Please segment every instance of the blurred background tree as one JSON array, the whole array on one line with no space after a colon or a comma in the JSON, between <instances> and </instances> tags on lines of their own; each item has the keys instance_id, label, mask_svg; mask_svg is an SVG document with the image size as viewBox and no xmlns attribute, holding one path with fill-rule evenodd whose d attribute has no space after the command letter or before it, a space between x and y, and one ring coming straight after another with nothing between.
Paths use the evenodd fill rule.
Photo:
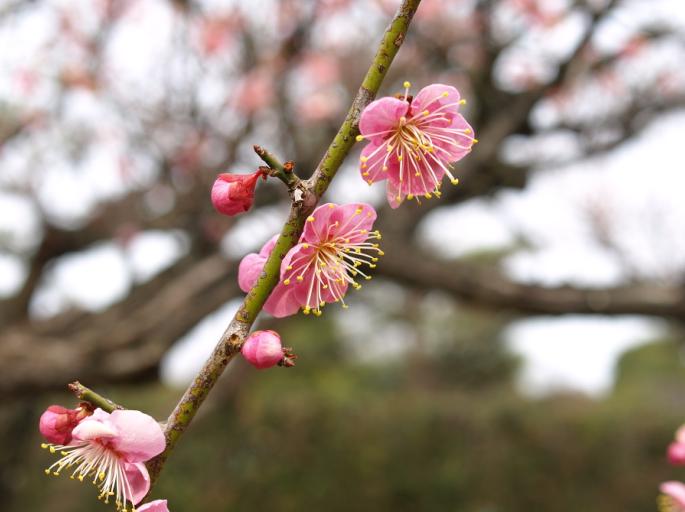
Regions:
<instances>
[{"instance_id":1,"label":"blurred background tree","mask_svg":"<svg viewBox=\"0 0 685 512\"><path fill-rule=\"evenodd\" d=\"M256 373L241 363L232 367L168 465L157 490L177 510L356 510L563 511L652 510L657 482L672 476L662 454L685 409L681 351L685 264L682 135L685 124L685 7L677 0L424 0L383 90L392 95L407 78L418 88L433 82L453 83L468 101L465 112L481 143L457 167L460 186L443 188L443 198L379 212L385 255L373 281L352 297L348 313L329 307L322 318L263 319L259 326L276 328L301 357L296 370ZM92 510L89 489L44 478L35 425L44 405L72 400L60 391L76 377L126 405L164 418L179 395L178 388L215 341L238 292L235 280L237 261L276 231L288 208L282 188L260 183L255 210L236 219L221 217L212 210L207 194L217 172L248 172L259 164L250 147L262 143L307 176L314 169L356 89L378 39L397 2L389 0L252 1L168 0L9 0L0 5L0 341L1 449L0 492L8 510ZM522 362L509 342L524 322L571 314L641 317L631 336L660 338L621 357L614 386L593 397L566 390L533 394L520 384ZM384 186L366 187L352 155L329 193L330 200L384 203ZM576 373L591 372L592 353L566 362ZM592 340L599 354L604 340L598 334Z\"/></svg>"}]
</instances>

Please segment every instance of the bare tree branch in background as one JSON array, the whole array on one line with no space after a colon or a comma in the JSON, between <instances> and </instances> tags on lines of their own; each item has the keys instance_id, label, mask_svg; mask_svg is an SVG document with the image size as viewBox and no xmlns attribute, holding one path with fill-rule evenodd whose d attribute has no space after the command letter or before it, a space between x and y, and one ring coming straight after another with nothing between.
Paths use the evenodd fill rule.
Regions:
<instances>
[{"instance_id":1,"label":"bare tree branch in background","mask_svg":"<svg viewBox=\"0 0 685 512\"><path fill-rule=\"evenodd\" d=\"M34 249L19 254L29 263L24 283L14 296L0 301L2 396L59 386L76 374L91 384L135 378L154 379L161 355L176 340L235 293L232 275L236 263L212 255L231 222L217 221L205 198L214 174L246 158L237 149L246 139L277 138L293 155L300 168L314 168L321 149L320 134L334 133L340 112L331 107L339 96L349 96L360 69L359 51L366 51L364 42L348 48L317 47L316 34L328 16L346 16L335 8L280 5L273 18L277 30L262 33L263 27L249 23L240 8L218 15L207 10L201 2L172 2L170 9L176 18L180 55L168 52L169 69L183 64L224 78L228 93L221 110L206 110L199 100L202 81L189 81L181 87L171 82L162 84L164 101L145 102L140 97L124 97L103 60L118 27L132 22L126 18L127 8L102 12L103 33L83 34L68 23L70 13L53 13L67 19L55 42L69 41L93 61L85 70L65 67L54 72L63 101L84 90L126 118L126 140L132 153L143 154L154 162L155 177L113 199L101 202L82 223L64 227L41 205L43 233ZM553 63L557 71L551 79L508 84L496 70L529 29L509 37L502 36L497 20L499 10L515 8L513 1L479 1L472 12L429 14L417 22L417 34L407 39L413 50L392 70L392 77L432 77L448 69L466 92L480 144L458 167L461 185L443 190L443 199L401 208L382 227L389 245L404 248L401 260L388 253L387 263L378 269L382 276L411 286L444 289L463 300L491 308L507 308L526 313L601 312L605 314L639 313L681 319L684 312L680 287L646 283L612 289L591 290L522 285L500 271L476 269L464 262L440 262L424 257L415 240L417 228L433 209L525 186L535 165L511 164L500 151L512 135L533 138L558 129L572 131L585 145L586 154L610 150L637 136L648 119L683 105L683 90L666 93L629 90L623 107L602 123L618 127L618 136L608 142L596 141L593 124L560 116L553 126L537 127L531 117L540 104L569 96L600 74L607 77L634 55L623 52L598 56L593 48L597 30L623 3L613 0L597 11L578 1L573 8L586 14L587 26L572 50ZM49 320L33 321L28 308L48 269L64 255L77 254L100 242L115 239L126 229L144 231L149 229L180 230L189 236L188 254L149 282L133 288L126 298L102 312L67 311ZM1 116L3 149L30 143L46 122L58 126L63 113L29 109ZM40 168L31 157L26 164L37 173L32 181L3 180L2 189L23 195L40 205ZM10 3L0 24L10 24L25 10L43 8L43 1ZM539 12L516 12L533 28L561 23L569 13L541 21ZM171 191L172 207L160 212L148 209L150 196L160 190ZM306 84L320 79L327 102L320 103L316 92L301 92L295 84L304 73ZM641 38L641 52L670 38L674 31L667 29ZM113 339L102 338L112 325L125 326ZM183 309L183 318L166 325L175 308ZM29 87L37 78L28 72L22 78ZM277 201L277 194L262 197L263 205ZM96 364L97 360L122 362L112 366ZM335 54L337 67L325 58ZM228 129L229 117L239 128ZM443 30L449 23L460 30Z\"/></svg>"}]
</instances>

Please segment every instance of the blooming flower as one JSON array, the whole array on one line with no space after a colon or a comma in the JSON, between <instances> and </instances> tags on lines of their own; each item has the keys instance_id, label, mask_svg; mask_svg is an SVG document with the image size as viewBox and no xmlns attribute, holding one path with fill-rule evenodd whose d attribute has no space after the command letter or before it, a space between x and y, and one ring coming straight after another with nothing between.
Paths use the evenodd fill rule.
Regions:
<instances>
[{"instance_id":1,"label":"blooming flower","mask_svg":"<svg viewBox=\"0 0 685 512\"><path fill-rule=\"evenodd\" d=\"M232 216L249 210L253 203L256 184L259 177L263 175L263 171L257 170L255 173L246 175L238 175L225 173L218 175L212 188L211 195L211 199L214 206L217 211L225 215Z\"/></svg>"},{"instance_id":2,"label":"blooming flower","mask_svg":"<svg viewBox=\"0 0 685 512\"><path fill-rule=\"evenodd\" d=\"M136 506L148 492L150 485L149 475L143 463L162 452L165 446L165 439L160 426L153 418L141 412L132 410L115 410L111 414L97 408L92 415L84 419L73 429L71 443L67 445L43 444L52 453L59 453L63 456L44 471L49 475L60 475L63 470L69 472L71 478L82 481L86 478L91 479L100 491L99 498L107 504L112 498L118 510L127 511L127 501Z\"/></svg>"},{"instance_id":3,"label":"blooming flower","mask_svg":"<svg viewBox=\"0 0 685 512\"><path fill-rule=\"evenodd\" d=\"M284 357L284 353L280 337L276 332L269 330L265 331L255 331L248 337L241 348L241 352L247 361L258 369L264 369L272 367L282 361Z\"/></svg>"},{"instance_id":4,"label":"blooming flower","mask_svg":"<svg viewBox=\"0 0 685 512\"><path fill-rule=\"evenodd\" d=\"M465 103L456 88L447 85L435 84L425 87L412 99L407 92L411 84L405 82L406 93L403 98L385 97L370 103L362 113L359 126L361 134L357 137L358 141L366 139L370 142L362 149L360 169L363 179L370 184L387 179L387 197L391 207L397 208L405 198L410 200L422 196L429 199L433 195L440 196L440 188L443 177L446 173L453 184L459 183L450 170L450 164L459 160L469 153L476 140L473 136L473 130L459 112L459 106Z\"/></svg>"},{"instance_id":5,"label":"blooming flower","mask_svg":"<svg viewBox=\"0 0 685 512\"><path fill-rule=\"evenodd\" d=\"M58 405L51 405L41 416L39 423L39 429L42 436L50 443L66 445L71 442L73 429L77 426L80 421L91 414L85 407L79 407L75 409L68 409Z\"/></svg>"},{"instance_id":6,"label":"blooming flower","mask_svg":"<svg viewBox=\"0 0 685 512\"><path fill-rule=\"evenodd\" d=\"M685 484L677 481L667 481L660 485L661 494L658 499L659 512L685 512Z\"/></svg>"},{"instance_id":7,"label":"blooming flower","mask_svg":"<svg viewBox=\"0 0 685 512\"><path fill-rule=\"evenodd\" d=\"M355 203L343 205L328 203L318 207L308 219L298 243L286 255L281 265L281 279L265 304L264 309L275 317L291 316L301 308L305 314L312 312L316 315L321 315L321 308L327 303L340 302L347 308L343 300L349 285L357 289L361 287L356 278L372 279L361 266L375 268L378 258L368 252L384 255L377 244L368 240L380 239L380 232L371 230L377 214L371 205L363 203ZM241 262L239 269L239 285L243 291L248 292L255 285L264 265L276 242L277 236L267 242L258 254L249 254Z\"/></svg>"},{"instance_id":8,"label":"blooming flower","mask_svg":"<svg viewBox=\"0 0 685 512\"><path fill-rule=\"evenodd\" d=\"M143 505L135 509L138 512L169 512L167 504L167 500L154 500Z\"/></svg>"}]
</instances>

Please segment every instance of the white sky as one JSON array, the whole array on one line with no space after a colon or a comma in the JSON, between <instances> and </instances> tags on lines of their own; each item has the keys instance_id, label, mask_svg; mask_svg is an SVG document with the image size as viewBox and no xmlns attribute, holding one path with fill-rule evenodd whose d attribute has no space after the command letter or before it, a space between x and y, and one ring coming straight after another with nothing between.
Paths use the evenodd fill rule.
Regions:
<instances>
[{"instance_id":1,"label":"white sky","mask_svg":"<svg viewBox=\"0 0 685 512\"><path fill-rule=\"evenodd\" d=\"M578 315L569 315L560 317L539 317L516 322L505 331L505 339L510 351L523 357L524 365L519 377L519 390L531 396L540 396L552 391L576 390L595 396L602 396L611 391L618 356L622 353L654 339L662 332L665 326L660 322L632 316L607 318Z\"/></svg>"}]
</instances>

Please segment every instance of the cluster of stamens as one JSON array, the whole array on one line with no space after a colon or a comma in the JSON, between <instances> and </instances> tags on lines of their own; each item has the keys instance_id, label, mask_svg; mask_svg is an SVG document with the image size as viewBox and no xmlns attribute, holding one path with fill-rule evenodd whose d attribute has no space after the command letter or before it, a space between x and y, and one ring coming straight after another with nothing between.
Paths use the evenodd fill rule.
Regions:
<instances>
[{"instance_id":1,"label":"cluster of stamens","mask_svg":"<svg viewBox=\"0 0 685 512\"><path fill-rule=\"evenodd\" d=\"M657 507L659 512L678 512L682 509L676 505L671 497L664 494L662 494L657 497Z\"/></svg>"},{"instance_id":2,"label":"cluster of stamens","mask_svg":"<svg viewBox=\"0 0 685 512\"><path fill-rule=\"evenodd\" d=\"M317 233L320 243L301 243L303 249L313 249L310 255L296 260L286 267L282 283L287 286L308 286L303 314L312 313L317 316L321 315L321 308L328 302L341 302L343 309L349 306L343 302L347 284L358 290L363 286L356 279L370 280L372 278L362 266L374 269L379 257L384 255L378 244L367 240L381 240L380 231L369 231L360 227L364 224L363 208L357 208L353 216L341 223L337 221L328 225L324 233ZM313 223L315 218L311 216L306 220ZM367 211L367 216L373 215Z\"/></svg>"},{"instance_id":3,"label":"cluster of stamens","mask_svg":"<svg viewBox=\"0 0 685 512\"><path fill-rule=\"evenodd\" d=\"M125 474L123 465L115 452L100 443L87 443L67 446L44 443L40 446L54 454L59 452L62 457L45 470L45 474L51 476L59 476L65 468L71 479L80 481L89 480L99 489L98 499L106 503L113 501L118 512L136 511L135 506L127 507L127 497L132 495L131 489Z\"/></svg>"},{"instance_id":4,"label":"cluster of stamens","mask_svg":"<svg viewBox=\"0 0 685 512\"><path fill-rule=\"evenodd\" d=\"M477 142L469 128L452 128L448 110L452 107L466 104L465 100L461 100L446 103L431 111L427 109L414 112L410 106L406 116L401 117L397 126L390 129L374 133L356 136L358 141L377 136L385 137L383 144L370 154L360 157L362 174L370 186L375 180L370 177L379 171L387 173L392 156L396 159L399 170L399 190L396 198L399 203L404 195L410 200L415 199L415 190L430 191L423 194L427 200L433 196L440 197L441 178L436 174L435 169L442 169L455 186L459 181L451 172L451 161L454 155L445 146L461 151L469 151L472 145ZM440 99L449 97L449 92L444 92L439 96L434 98L423 107L429 106ZM404 100L411 102L409 95L410 82L404 82L405 90ZM376 157L384 153L383 159Z\"/></svg>"}]
</instances>

